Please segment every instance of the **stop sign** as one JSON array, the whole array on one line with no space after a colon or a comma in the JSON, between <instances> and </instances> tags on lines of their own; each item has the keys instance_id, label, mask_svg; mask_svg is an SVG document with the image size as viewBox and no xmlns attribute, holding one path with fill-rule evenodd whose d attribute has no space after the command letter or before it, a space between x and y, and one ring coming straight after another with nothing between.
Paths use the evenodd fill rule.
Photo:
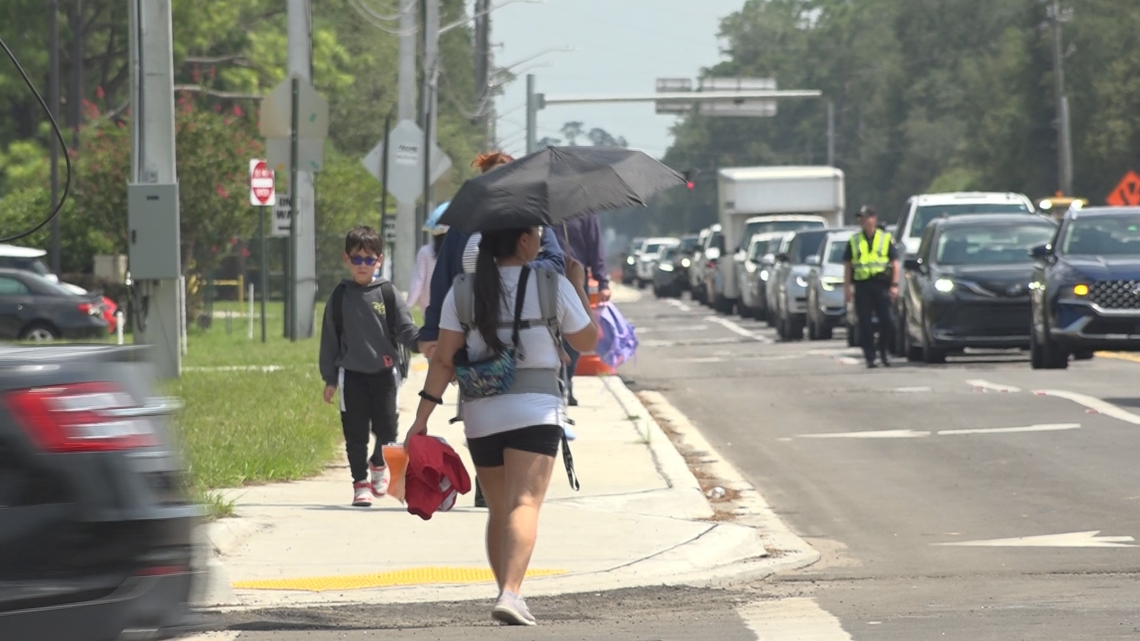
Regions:
<instances>
[{"instance_id":1,"label":"stop sign","mask_svg":"<svg viewBox=\"0 0 1140 641\"><path fill-rule=\"evenodd\" d=\"M252 159L250 163L250 204L254 206L275 206L275 186L274 171L270 169L265 159Z\"/></svg>"}]
</instances>

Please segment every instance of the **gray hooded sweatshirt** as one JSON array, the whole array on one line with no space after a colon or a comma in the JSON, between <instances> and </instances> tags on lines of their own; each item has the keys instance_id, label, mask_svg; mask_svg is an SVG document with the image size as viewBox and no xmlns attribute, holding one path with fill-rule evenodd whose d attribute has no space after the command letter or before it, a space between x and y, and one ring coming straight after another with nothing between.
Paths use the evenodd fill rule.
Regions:
<instances>
[{"instance_id":1,"label":"gray hooded sweatshirt","mask_svg":"<svg viewBox=\"0 0 1140 641\"><path fill-rule=\"evenodd\" d=\"M327 385L338 385L338 369L367 374L373 374L392 368L397 361L396 343L400 343L412 350L416 349L418 330L402 295L397 291L394 297L398 313L396 336L390 336L386 321L385 304L381 286L386 280L378 279L364 287L347 278L341 282L345 287L342 310L343 332L339 344L332 311L331 298L326 306L322 325L319 362L320 374Z\"/></svg>"}]
</instances>

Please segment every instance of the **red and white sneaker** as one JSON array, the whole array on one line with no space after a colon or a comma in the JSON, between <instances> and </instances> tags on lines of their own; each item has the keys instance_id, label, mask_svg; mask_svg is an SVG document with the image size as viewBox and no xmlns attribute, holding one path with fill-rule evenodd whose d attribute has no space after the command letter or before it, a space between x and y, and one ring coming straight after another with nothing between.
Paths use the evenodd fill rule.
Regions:
<instances>
[{"instance_id":1,"label":"red and white sneaker","mask_svg":"<svg viewBox=\"0 0 1140 641\"><path fill-rule=\"evenodd\" d=\"M381 498L386 496L390 483L390 472L387 466L381 467L377 467L369 463L371 483L371 492L374 497Z\"/></svg>"},{"instance_id":2,"label":"red and white sneaker","mask_svg":"<svg viewBox=\"0 0 1140 641\"><path fill-rule=\"evenodd\" d=\"M353 488L354 498L352 504L355 507L371 507L372 503L372 490L369 482L365 481L353 482Z\"/></svg>"}]
</instances>

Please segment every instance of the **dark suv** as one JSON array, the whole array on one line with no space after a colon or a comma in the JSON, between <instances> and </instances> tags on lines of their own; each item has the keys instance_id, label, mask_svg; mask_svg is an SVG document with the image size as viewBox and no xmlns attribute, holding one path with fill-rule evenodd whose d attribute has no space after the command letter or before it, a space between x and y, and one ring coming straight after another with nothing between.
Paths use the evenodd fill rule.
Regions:
<instances>
[{"instance_id":1,"label":"dark suv","mask_svg":"<svg viewBox=\"0 0 1140 641\"><path fill-rule=\"evenodd\" d=\"M1034 248L1030 253L1038 261L1029 285L1032 311L1031 360L1033 369L1062 369L1067 367L1070 357L1091 358L1095 350L1140 351L1140 208L1118 208L1099 207L1072 211L1065 216L1052 242Z\"/></svg>"},{"instance_id":2,"label":"dark suv","mask_svg":"<svg viewBox=\"0 0 1140 641\"><path fill-rule=\"evenodd\" d=\"M190 594L200 576L193 568L192 532L200 517L201 509L189 502L184 491L181 469L166 421L178 402L151 396L149 386L154 377L139 348L107 346L0 347L0 639L102 641L181 630L188 623Z\"/></svg>"}]
</instances>

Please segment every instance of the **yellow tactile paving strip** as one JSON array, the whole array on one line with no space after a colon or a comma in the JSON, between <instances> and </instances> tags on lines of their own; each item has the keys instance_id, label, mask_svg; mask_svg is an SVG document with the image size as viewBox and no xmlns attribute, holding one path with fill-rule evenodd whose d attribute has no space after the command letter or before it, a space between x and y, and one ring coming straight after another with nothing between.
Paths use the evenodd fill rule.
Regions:
<instances>
[{"instance_id":1,"label":"yellow tactile paving strip","mask_svg":"<svg viewBox=\"0 0 1140 641\"><path fill-rule=\"evenodd\" d=\"M1110 352L1103 351L1095 353L1098 356L1140 363L1140 355L1124 352Z\"/></svg>"},{"instance_id":2,"label":"yellow tactile paving strip","mask_svg":"<svg viewBox=\"0 0 1140 641\"><path fill-rule=\"evenodd\" d=\"M425 361L416 361L411 363L409 367L410 371L421 372L426 372L429 368L429 364Z\"/></svg>"},{"instance_id":3,"label":"yellow tactile paving strip","mask_svg":"<svg viewBox=\"0 0 1140 641\"><path fill-rule=\"evenodd\" d=\"M388 572L354 575L257 580L234 582L232 587L239 589L313 591L348 590L436 584L460 584L494 582L494 576L489 568L463 567L418 567ZM532 578L565 574L566 570L554 569L532 569L527 572L527 577Z\"/></svg>"}]
</instances>

